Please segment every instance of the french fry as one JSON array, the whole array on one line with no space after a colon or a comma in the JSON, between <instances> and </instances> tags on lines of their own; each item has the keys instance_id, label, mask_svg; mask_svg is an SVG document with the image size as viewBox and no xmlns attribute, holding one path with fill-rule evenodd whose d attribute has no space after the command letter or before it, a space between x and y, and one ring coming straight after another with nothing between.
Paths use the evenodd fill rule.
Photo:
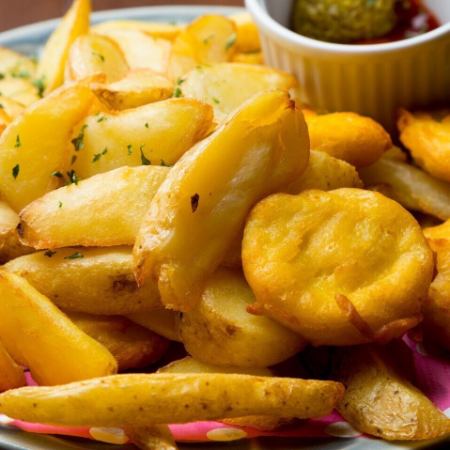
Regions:
<instances>
[{"instance_id":1,"label":"french fry","mask_svg":"<svg viewBox=\"0 0 450 450\"><path fill-rule=\"evenodd\" d=\"M168 341L147 329L136 324L121 316L103 316L72 312L67 315L81 330L106 347L117 360L119 371L130 369L144 368L157 361L161 358L167 349L168 345Z\"/></svg>"},{"instance_id":2,"label":"french fry","mask_svg":"<svg viewBox=\"0 0 450 450\"><path fill-rule=\"evenodd\" d=\"M244 53L253 53L261 49L258 30L249 13L247 12L243 12L241 13L234 14L228 17L234 22L236 27L236 31L237 35L236 40L236 45L237 51Z\"/></svg>"},{"instance_id":3,"label":"french fry","mask_svg":"<svg viewBox=\"0 0 450 450\"><path fill-rule=\"evenodd\" d=\"M26 382L23 368L17 365L15 361L11 357L4 347L0 341L0 393L5 391L23 386L25 386Z\"/></svg>"},{"instance_id":4,"label":"french fry","mask_svg":"<svg viewBox=\"0 0 450 450\"><path fill-rule=\"evenodd\" d=\"M309 153L309 142L305 122L286 92L274 91L261 94L246 103L230 121L185 154L172 169L152 200L150 208L143 222L134 247L135 275L139 285L149 278L157 280L162 300L166 307L180 311L188 311L200 300L204 282L222 262L231 244L242 228L248 212L257 201L298 177L305 170Z\"/></svg>"},{"instance_id":5,"label":"french fry","mask_svg":"<svg viewBox=\"0 0 450 450\"><path fill-rule=\"evenodd\" d=\"M347 349L343 353L341 362L336 375L347 387L344 397L338 405L338 411L353 427L362 432L388 440L421 440L437 438L450 435L450 420L440 411L433 404L428 398L399 373L392 361L392 357L387 356L388 349L383 350L372 347L356 347Z\"/></svg>"},{"instance_id":6,"label":"french fry","mask_svg":"<svg viewBox=\"0 0 450 450\"><path fill-rule=\"evenodd\" d=\"M134 322L168 339L174 341L182 342L181 341L179 329L180 314L171 310L161 309L157 309L147 312L139 312L127 315L128 318Z\"/></svg>"},{"instance_id":7,"label":"french fry","mask_svg":"<svg viewBox=\"0 0 450 450\"><path fill-rule=\"evenodd\" d=\"M57 91L28 108L25 113L17 118L0 137L0 189L3 199L7 201L12 208L19 211L30 202L60 185L61 181L59 176L68 170L70 162L67 147L72 129L75 125L87 112L95 97L87 87L79 85L72 85Z\"/></svg>"},{"instance_id":8,"label":"french fry","mask_svg":"<svg viewBox=\"0 0 450 450\"><path fill-rule=\"evenodd\" d=\"M131 249L123 247L106 249L84 249L68 248L56 251L39 252L12 260L5 265L4 269L21 276L59 307L68 311L81 312L104 315L122 315L153 310L161 308L157 287L151 283L141 288L137 287L132 271L133 267Z\"/></svg>"},{"instance_id":9,"label":"french fry","mask_svg":"<svg viewBox=\"0 0 450 450\"><path fill-rule=\"evenodd\" d=\"M210 106L192 99L173 98L128 110L89 116L80 124L73 134L73 138L78 140L78 152L76 146L72 146L72 157L76 159L72 167L79 178L85 178L123 166L149 165L151 163L158 165L173 165L181 156L187 150L206 135L210 130L212 122L212 111Z\"/></svg>"},{"instance_id":10,"label":"french fry","mask_svg":"<svg viewBox=\"0 0 450 450\"><path fill-rule=\"evenodd\" d=\"M64 80L64 72L68 57L70 48L74 41L80 36L87 33L89 29L89 24L91 7L90 0L74 0L72 5L48 40L44 48L38 64L36 77L39 79L44 87L45 94L47 94L61 85Z\"/></svg>"},{"instance_id":11,"label":"french fry","mask_svg":"<svg viewBox=\"0 0 450 450\"><path fill-rule=\"evenodd\" d=\"M151 200L169 171L169 168L158 166L141 166L139 167L124 167L103 173L48 193L30 204L22 210L19 231L22 242L37 249L43 249L76 246L98 246L133 245L141 223L150 205Z\"/></svg>"},{"instance_id":12,"label":"french fry","mask_svg":"<svg viewBox=\"0 0 450 450\"><path fill-rule=\"evenodd\" d=\"M110 376L54 387L27 387L8 391L0 395L0 412L13 418L31 422L78 426L146 426L150 424L183 423L195 420L209 420L238 417L249 415L278 415L301 418L319 417L330 413L343 396L344 388L342 384L330 381L324 381L231 374L197 374L135 374Z\"/></svg>"},{"instance_id":13,"label":"french fry","mask_svg":"<svg viewBox=\"0 0 450 450\"><path fill-rule=\"evenodd\" d=\"M0 304L0 339L15 361L28 367L37 382L44 385L53 385L111 374L116 372L117 364L114 358L107 349L84 333L77 327L55 306L43 295L34 288L23 278L4 270L0 270L0 293L2 300Z\"/></svg>"}]
</instances>

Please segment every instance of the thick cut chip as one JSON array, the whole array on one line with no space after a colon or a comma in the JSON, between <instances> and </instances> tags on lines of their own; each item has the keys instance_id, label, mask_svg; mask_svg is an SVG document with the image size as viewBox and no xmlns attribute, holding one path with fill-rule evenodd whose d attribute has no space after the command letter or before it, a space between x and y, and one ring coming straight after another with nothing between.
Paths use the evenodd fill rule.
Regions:
<instances>
[{"instance_id":1,"label":"thick cut chip","mask_svg":"<svg viewBox=\"0 0 450 450\"><path fill-rule=\"evenodd\" d=\"M89 24L91 7L90 0L74 0L72 5L48 40L44 48L38 64L37 73L37 77L45 87L45 93L48 93L61 85L64 80L64 72L68 57L70 48L74 41L80 36L87 33L89 29Z\"/></svg>"},{"instance_id":2,"label":"thick cut chip","mask_svg":"<svg viewBox=\"0 0 450 450\"><path fill-rule=\"evenodd\" d=\"M314 150L311 150L308 166L303 174L288 187L288 193L296 194L309 189L317 189L326 191L346 187L362 187L363 184L354 166L340 159L333 157L326 153Z\"/></svg>"},{"instance_id":3,"label":"thick cut chip","mask_svg":"<svg viewBox=\"0 0 450 450\"><path fill-rule=\"evenodd\" d=\"M110 30L103 30L103 34L111 39L119 46L122 51L126 61L131 69L143 68L152 70L163 75L167 73L172 45L170 41L162 38L157 38L138 30L128 29L112 29Z\"/></svg>"},{"instance_id":4,"label":"thick cut chip","mask_svg":"<svg viewBox=\"0 0 450 450\"><path fill-rule=\"evenodd\" d=\"M420 169L398 159L392 158L388 155L385 155L372 165L358 170L366 186L374 189L397 201L406 208L432 215L443 220L450 219L450 184L434 178Z\"/></svg>"},{"instance_id":5,"label":"thick cut chip","mask_svg":"<svg viewBox=\"0 0 450 450\"><path fill-rule=\"evenodd\" d=\"M118 30L134 30L143 32L150 35L150 36L172 40L184 29L184 25L179 25L160 22L143 21L135 20L113 20L111 21L102 22L92 27L92 31L100 34Z\"/></svg>"},{"instance_id":6,"label":"thick cut chip","mask_svg":"<svg viewBox=\"0 0 450 450\"><path fill-rule=\"evenodd\" d=\"M136 269L135 274L140 285L148 278L157 280L163 303L167 308L188 312L199 300L206 280L222 262L233 241L242 229L248 212L257 201L296 179L305 169L309 153L309 141L303 116L285 92L275 91L261 94L246 103L226 124L186 153L172 169L153 199L136 241L134 251Z\"/></svg>"},{"instance_id":7,"label":"thick cut chip","mask_svg":"<svg viewBox=\"0 0 450 450\"><path fill-rule=\"evenodd\" d=\"M255 310L266 314L296 331L314 345L351 345L374 341L387 341L402 334L420 321L422 302L426 297L433 273L433 258L419 225L412 216L397 203L377 193L351 188L344 188L328 192L310 190L294 196L279 193L260 202L251 213L244 232L242 257L245 275L256 296Z\"/></svg>"},{"instance_id":8,"label":"thick cut chip","mask_svg":"<svg viewBox=\"0 0 450 450\"><path fill-rule=\"evenodd\" d=\"M0 80L0 91L1 95L6 97L24 106L28 106L35 102L39 99L38 89L34 86L32 82L26 79L18 78L5 78Z\"/></svg>"},{"instance_id":9,"label":"thick cut chip","mask_svg":"<svg viewBox=\"0 0 450 450\"><path fill-rule=\"evenodd\" d=\"M26 56L7 48L0 47L0 77L2 78L10 76L14 78L31 79L34 77L36 69L36 65L34 61Z\"/></svg>"},{"instance_id":10,"label":"thick cut chip","mask_svg":"<svg viewBox=\"0 0 450 450\"><path fill-rule=\"evenodd\" d=\"M122 79L114 83L96 83L90 85L94 92L99 98L103 102L111 109L120 110L138 107L150 103L166 99L172 96L173 90L173 84L167 78L148 69L136 69L131 71Z\"/></svg>"},{"instance_id":11,"label":"thick cut chip","mask_svg":"<svg viewBox=\"0 0 450 450\"><path fill-rule=\"evenodd\" d=\"M437 266L437 274L430 287L429 294L424 306L424 337L428 340L450 351L450 232L447 239L430 240L430 243L436 254Z\"/></svg>"},{"instance_id":12,"label":"thick cut chip","mask_svg":"<svg viewBox=\"0 0 450 450\"><path fill-rule=\"evenodd\" d=\"M62 88L28 108L25 113L17 118L0 137L0 190L2 197L17 211L35 199L60 185L61 179L58 175L65 173L69 166L69 154L67 147L72 129L88 111L95 97L87 87L79 85L74 85Z\"/></svg>"},{"instance_id":13,"label":"thick cut chip","mask_svg":"<svg viewBox=\"0 0 450 450\"><path fill-rule=\"evenodd\" d=\"M167 423L184 423L194 421L241 417L247 415L282 415L288 417L307 418L323 416L330 413L343 396L344 388L341 383L330 381L308 380L289 378L264 377L236 374L173 374L128 374L105 377L54 387L29 387L12 390L0 395L0 412L10 417L36 423L49 423L57 425L84 426L136 426Z\"/></svg>"},{"instance_id":14,"label":"thick cut chip","mask_svg":"<svg viewBox=\"0 0 450 450\"><path fill-rule=\"evenodd\" d=\"M200 66L191 71L183 77L182 82L178 87L180 94L188 98L193 98L209 104L213 107L216 121L222 122L246 101L258 93L273 90L288 90L297 86L295 77L287 73L267 67L259 67L254 65L231 63L222 63L209 66Z\"/></svg>"},{"instance_id":15,"label":"thick cut chip","mask_svg":"<svg viewBox=\"0 0 450 450\"><path fill-rule=\"evenodd\" d=\"M104 36L93 34L88 34L77 38L71 47L67 64L65 71L67 80L80 80L100 74L105 74L107 82L114 82L123 78L127 73L129 68L124 56L116 43L110 39Z\"/></svg>"},{"instance_id":16,"label":"thick cut chip","mask_svg":"<svg viewBox=\"0 0 450 450\"><path fill-rule=\"evenodd\" d=\"M378 160L382 155L386 151L392 147L391 138L381 125L374 121L373 119L348 112L341 112L339 113L317 115L308 115L305 117L307 122L311 141L311 148L315 150L323 151L337 158L342 159L357 167L367 166Z\"/></svg>"},{"instance_id":17,"label":"thick cut chip","mask_svg":"<svg viewBox=\"0 0 450 450\"><path fill-rule=\"evenodd\" d=\"M11 357L4 347L0 341L0 392L3 392L7 390L17 388L26 385L26 382L23 368L18 365Z\"/></svg>"},{"instance_id":18,"label":"thick cut chip","mask_svg":"<svg viewBox=\"0 0 450 450\"><path fill-rule=\"evenodd\" d=\"M243 12L228 16L234 23L236 27L236 31L237 35L236 40L236 45L237 51L245 53L252 53L256 52L261 49L258 30L256 25L253 21L250 14L247 12Z\"/></svg>"},{"instance_id":19,"label":"thick cut chip","mask_svg":"<svg viewBox=\"0 0 450 450\"><path fill-rule=\"evenodd\" d=\"M191 311L183 314L180 326L180 335L186 349L192 356L200 361L214 365L250 368L267 367L280 363L297 353L304 346L304 340L292 331L264 316L256 316L247 312L247 307L254 302L254 295L240 272L220 269L207 282L199 304Z\"/></svg>"},{"instance_id":20,"label":"thick cut chip","mask_svg":"<svg viewBox=\"0 0 450 450\"><path fill-rule=\"evenodd\" d=\"M398 121L398 126L400 133L400 140L410 151L415 161L426 171L437 178L450 182L450 114L440 120L436 120L431 114L423 113L412 114L407 111L403 110Z\"/></svg>"},{"instance_id":21,"label":"thick cut chip","mask_svg":"<svg viewBox=\"0 0 450 450\"><path fill-rule=\"evenodd\" d=\"M143 219L150 205L151 200L167 175L169 168L160 166L141 166L137 167L124 167L94 176L88 179L55 190L34 201L22 210L19 231L22 242L37 249L43 249L76 246L98 246L133 245Z\"/></svg>"},{"instance_id":22,"label":"thick cut chip","mask_svg":"<svg viewBox=\"0 0 450 450\"><path fill-rule=\"evenodd\" d=\"M128 318L134 322L168 339L174 341L181 342L179 329L180 317L180 313L173 311L159 308L148 312L139 312L127 315Z\"/></svg>"},{"instance_id":23,"label":"thick cut chip","mask_svg":"<svg viewBox=\"0 0 450 450\"><path fill-rule=\"evenodd\" d=\"M399 369L398 359L402 359L402 353L398 353L394 347L381 348L364 346L351 348L341 352L341 358L340 363L336 371L338 379L344 383L347 388L343 399L338 406L339 413L355 428L361 432L382 438L386 440L426 440L450 435L450 420L418 389L409 382L404 376Z\"/></svg>"},{"instance_id":24,"label":"thick cut chip","mask_svg":"<svg viewBox=\"0 0 450 450\"><path fill-rule=\"evenodd\" d=\"M131 249L124 247L106 249L85 249L69 248L53 251L38 252L9 261L3 269L21 276L59 307L67 311L81 312L104 315L122 315L161 309L157 287L151 283L139 289L132 274L133 265Z\"/></svg>"},{"instance_id":25,"label":"thick cut chip","mask_svg":"<svg viewBox=\"0 0 450 450\"><path fill-rule=\"evenodd\" d=\"M117 360L119 370L136 369L146 367L160 359L168 348L168 341L162 337L140 326L121 316L115 316L93 315L81 313L69 313L68 316L81 330L106 347Z\"/></svg>"},{"instance_id":26,"label":"thick cut chip","mask_svg":"<svg viewBox=\"0 0 450 450\"><path fill-rule=\"evenodd\" d=\"M215 15L205 15L198 18L188 25L185 30L178 35L174 41L169 64L169 73L174 80L182 76L200 64L214 64L229 61L231 60L236 50L237 32L235 23L223 16Z\"/></svg>"},{"instance_id":27,"label":"thick cut chip","mask_svg":"<svg viewBox=\"0 0 450 450\"><path fill-rule=\"evenodd\" d=\"M193 99L186 99L174 98L115 113L104 113L90 116L83 121L74 133L72 155L75 160L73 167L79 178L85 178L123 166L133 166L154 164L159 165L173 165L185 151L201 139L209 132L212 122L212 111L209 106Z\"/></svg>"},{"instance_id":28,"label":"thick cut chip","mask_svg":"<svg viewBox=\"0 0 450 450\"><path fill-rule=\"evenodd\" d=\"M61 384L84 379L102 376L115 373L117 369L117 364L114 358L107 349L84 333L76 326L55 306L48 299L29 284L24 278L1 269L0 274L0 293L2 300L0 304L0 339L14 360L30 369L34 379L39 383L45 385Z\"/></svg>"}]
</instances>

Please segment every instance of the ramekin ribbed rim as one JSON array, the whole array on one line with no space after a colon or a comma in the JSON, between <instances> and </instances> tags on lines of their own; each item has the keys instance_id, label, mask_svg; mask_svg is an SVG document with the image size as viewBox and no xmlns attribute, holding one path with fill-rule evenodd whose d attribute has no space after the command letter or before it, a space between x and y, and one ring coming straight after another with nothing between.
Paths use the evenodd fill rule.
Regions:
<instances>
[{"instance_id":1,"label":"ramekin ribbed rim","mask_svg":"<svg viewBox=\"0 0 450 450\"><path fill-rule=\"evenodd\" d=\"M359 44L361 45L331 43L310 38L301 35L283 26L273 19L268 12L262 5L260 0L245 0L246 8L249 10L257 24L267 33L279 40L286 41L291 45L298 46L323 53L330 53L348 55L363 55L373 53L385 53L399 51L415 47L437 39L448 34L450 39L450 22L445 23L436 29L415 37L393 42L373 44Z\"/></svg>"}]
</instances>

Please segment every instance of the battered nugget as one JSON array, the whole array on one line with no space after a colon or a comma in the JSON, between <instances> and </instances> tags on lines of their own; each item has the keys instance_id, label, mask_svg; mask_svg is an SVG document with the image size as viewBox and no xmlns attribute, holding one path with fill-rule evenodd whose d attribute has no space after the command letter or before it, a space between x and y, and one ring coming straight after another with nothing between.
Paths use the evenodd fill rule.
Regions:
<instances>
[{"instance_id":1,"label":"battered nugget","mask_svg":"<svg viewBox=\"0 0 450 450\"><path fill-rule=\"evenodd\" d=\"M256 296L253 311L264 313L296 331L314 345L351 345L377 341L386 341L401 335L420 321L422 304L431 282L433 269L433 257L420 228L413 216L397 203L377 193L349 187L327 192L312 190L297 195L275 194L260 202L251 213L244 232L243 247L243 266L246 277Z\"/></svg>"}]
</instances>

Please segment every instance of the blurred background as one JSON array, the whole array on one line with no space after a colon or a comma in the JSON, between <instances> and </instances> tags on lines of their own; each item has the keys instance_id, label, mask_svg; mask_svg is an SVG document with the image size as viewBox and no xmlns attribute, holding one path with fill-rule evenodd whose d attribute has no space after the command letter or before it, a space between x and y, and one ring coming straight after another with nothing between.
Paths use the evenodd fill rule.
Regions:
<instances>
[{"instance_id":1,"label":"blurred background","mask_svg":"<svg viewBox=\"0 0 450 450\"><path fill-rule=\"evenodd\" d=\"M38 21L44 20L61 16L71 3L71 0L0 0L0 32L12 28ZM162 0L92 0L94 10L98 10L129 7L140 6L163 5L195 4L200 5L219 5L242 6L245 0L170 0L172 1Z\"/></svg>"}]
</instances>

